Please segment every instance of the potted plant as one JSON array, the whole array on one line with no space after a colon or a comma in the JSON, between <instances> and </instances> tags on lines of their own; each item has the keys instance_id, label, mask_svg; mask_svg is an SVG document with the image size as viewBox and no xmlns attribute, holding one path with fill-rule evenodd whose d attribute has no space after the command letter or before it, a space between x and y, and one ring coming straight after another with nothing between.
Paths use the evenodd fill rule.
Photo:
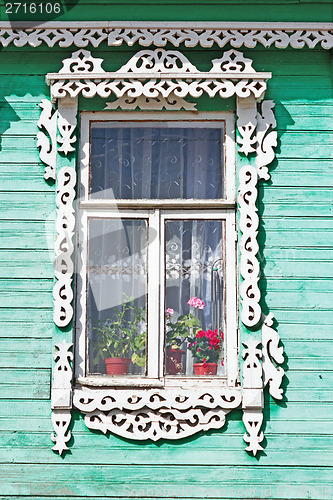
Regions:
<instances>
[{"instance_id":1,"label":"potted plant","mask_svg":"<svg viewBox=\"0 0 333 500\"><path fill-rule=\"evenodd\" d=\"M183 373L183 368L182 357L186 352L180 347L188 337L202 327L200 321L190 312L186 315L182 315L178 316L177 321L174 322L170 321L175 311L171 308L166 309L166 374L173 375ZM203 309L205 306L204 302L196 297L192 297L187 303L195 308Z\"/></svg>"},{"instance_id":2,"label":"potted plant","mask_svg":"<svg viewBox=\"0 0 333 500\"><path fill-rule=\"evenodd\" d=\"M146 332L142 332L142 328L146 321L146 312L144 307L138 308L133 303L132 297L129 301L122 305L120 309L115 312L112 317L103 321L99 321L93 329L97 334L97 340L94 346L95 353L94 364L97 364L99 357L105 361L107 374L112 375L122 375L128 373L130 362L141 367L145 366L146 358Z\"/></svg>"},{"instance_id":3,"label":"potted plant","mask_svg":"<svg viewBox=\"0 0 333 500\"><path fill-rule=\"evenodd\" d=\"M223 332L218 333L217 329L213 331L209 329L207 331L201 330L197 330L195 337L188 339L188 344L187 348L191 351L194 359L193 368L194 366L195 375L216 375L217 365L223 340Z\"/></svg>"}]
</instances>

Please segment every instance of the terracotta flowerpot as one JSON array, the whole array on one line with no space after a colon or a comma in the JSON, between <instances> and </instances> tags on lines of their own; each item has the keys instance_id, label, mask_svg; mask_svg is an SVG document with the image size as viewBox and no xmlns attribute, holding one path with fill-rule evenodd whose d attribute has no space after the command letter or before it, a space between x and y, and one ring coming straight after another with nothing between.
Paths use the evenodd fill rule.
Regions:
<instances>
[{"instance_id":1,"label":"terracotta flowerpot","mask_svg":"<svg viewBox=\"0 0 333 500\"><path fill-rule=\"evenodd\" d=\"M106 370L108 375L123 375L128 374L129 365L131 360L129 359L131 358L106 358L105 360Z\"/></svg>"},{"instance_id":2,"label":"terracotta flowerpot","mask_svg":"<svg viewBox=\"0 0 333 500\"><path fill-rule=\"evenodd\" d=\"M193 365L195 373L195 375L216 375L217 365L217 363L194 363Z\"/></svg>"},{"instance_id":3,"label":"terracotta flowerpot","mask_svg":"<svg viewBox=\"0 0 333 500\"><path fill-rule=\"evenodd\" d=\"M176 375L180 373L183 373L183 369L182 356L185 352L184 350L178 349L167 349L166 352L166 374L169 375Z\"/></svg>"}]
</instances>

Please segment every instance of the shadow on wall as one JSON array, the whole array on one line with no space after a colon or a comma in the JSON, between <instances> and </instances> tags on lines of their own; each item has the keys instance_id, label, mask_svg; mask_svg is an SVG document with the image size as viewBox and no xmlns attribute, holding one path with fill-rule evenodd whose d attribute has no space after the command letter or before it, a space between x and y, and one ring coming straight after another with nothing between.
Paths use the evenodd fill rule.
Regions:
<instances>
[{"instance_id":1,"label":"shadow on wall","mask_svg":"<svg viewBox=\"0 0 333 500\"><path fill-rule=\"evenodd\" d=\"M31 27L40 26L47 22L53 21L62 16L74 8L78 4L79 0L55 0L51 2L40 3L36 4L35 0L29 0L23 3L7 3L5 6L5 15L1 16L6 19L7 17L13 28L15 27L15 23L22 21L31 23Z\"/></svg>"},{"instance_id":2,"label":"shadow on wall","mask_svg":"<svg viewBox=\"0 0 333 500\"><path fill-rule=\"evenodd\" d=\"M17 122L21 120L20 118L6 99L6 87L0 87L0 152L2 149L2 137L4 133L8 130L13 122Z\"/></svg>"},{"instance_id":3,"label":"shadow on wall","mask_svg":"<svg viewBox=\"0 0 333 500\"><path fill-rule=\"evenodd\" d=\"M258 240L260 251L259 249L258 257L260 265L260 282L261 298L260 303L264 314L267 315L270 311L265 299L267 294L267 279L265 275L266 259L265 260L266 237L263 216L265 212L264 197L266 188L274 185L274 172L278 167L278 157L281 152L282 137L287 131L287 129L295 123L291 116L281 102L275 99L275 111L277 124L276 129L278 133L277 147L275 149L275 158L269 166L269 171L272 177L267 181L259 180L258 199L258 213L259 217Z\"/></svg>"},{"instance_id":4,"label":"shadow on wall","mask_svg":"<svg viewBox=\"0 0 333 500\"><path fill-rule=\"evenodd\" d=\"M260 282L261 298L260 303L264 314L267 315L270 311L266 301L268 281L265 274L266 260L265 256L266 242L266 234L264 216L265 210L264 197L266 188L274 185L274 172L278 167L278 157L281 152L282 137L289 129L295 123L291 116L281 102L275 99L275 111L277 124L276 128L278 135L277 147L275 149L276 156L269 168L271 175L270 181L260 181L258 192L258 210L259 220L258 237L259 249L258 257L260 265ZM289 384L289 380L285 373L288 371L288 357L284 348L284 363L280 366L284 369L285 374L282 380L283 400L274 400L280 407L285 407L288 400L286 396L287 387ZM270 421L270 405L265 403L265 407L264 411L265 415L264 422ZM278 332L279 324L275 317L273 326ZM282 277L282 273L281 269L276 268L277 275ZM266 387L265 394L265 399L269 399ZM285 348L281 338L279 345ZM265 432L265 423L263 429Z\"/></svg>"}]
</instances>

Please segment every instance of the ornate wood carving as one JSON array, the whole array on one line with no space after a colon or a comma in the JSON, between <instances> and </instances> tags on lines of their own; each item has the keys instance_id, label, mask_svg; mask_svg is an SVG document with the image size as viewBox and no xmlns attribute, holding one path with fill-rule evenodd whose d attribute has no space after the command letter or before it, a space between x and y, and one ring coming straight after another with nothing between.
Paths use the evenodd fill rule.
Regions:
<instances>
[{"instance_id":1,"label":"ornate wood carving","mask_svg":"<svg viewBox=\"0 0 333 500\"><path fill-rule=\"evenodd\" d=\"M70 410L72 406L72 368L70 363L73 359L73 354L71 350L74 344L64 341L55 345L56 351L54 355L56 362L53 371L53 379L51 395L52 417L52 421L54 433L50 436L55 445L52 449L61 455L63 451L68 449L67 443L71 437L71 433L69 427L71 420L71 414Z\"/></svg>"},{"instance_id":2,"label":"ornate wood carving","mask_svg":"<svg viewBox=\"0 0 333 500\"><path fill-rule=\"evenodd\" d=\"M74 169L70 167L64 167L59 170L56 202L57 208L57 214L56 229L58 234L55 245L55 276L57 280L54 286L53 292L54 302L54 322L59 327L63 327L68 325L72 318L73 310L71 303L73 299L72 283L73 267L73 263L71 258L73 251L73 247L72 238L74 234L75 220L73 202L75 195L76 173Z\"/></svg>"},{"instance_id":3,"label":"ornate wood carving","mask_svg":"<svg viewBox=\"0 0 333 500\"><path fill-rule=\"evenodd\" d=\"M51 102L46 99L43 99L40 104L42 111L37 125L40 130L37 134L37 147L41 149L39 153L41 161L45 164L45 173L44 175L45 179L56 179L56 142L57 120L57 112L53 107Z\"/></svg>"},{"instance_id":4,"label":"ornate wood carving","mask_svg":"<svg viewBox=\"0 0 333 500\"><path fill-rule=\"evenodd\" d=\"M53 371L53 379L51 397L51 405L53 409L70 409L72 406L72 368L70 363L73 359L73 353L70 351L74 344L64 341L61 343L55 344L56 351L54 355L56 362Z\"/></svg>"},{"instance_id":5,"label":"ornate wood carving","mask_svg":"<svg viewBox=\"0 0 333 500\"><path fill-rule=\"evenodd\" d=\"M121 436L137 440L151 439L155 441L162 438L171 439L178 439L192 435L202 430L222 428L225 423L225 416L230 410L239 406L241 402L241 394L239 390L223 388L219 389L190 390L180 389L169 389L135 389L121 390L117 389L101 390L77 389L74 393L74 406L84 413L87 427L104 432L110 431Z\"/></svg>"},{"instance_id":6,"label":"ornate wood carving","mask_svg":"<svg viewBox=\"0 0 333 500\"><path fill-rule=\"evenodd\" d=\"M65 99L59 99L58 112L58 129L60 134L57 138L58 143L62 145L58 149L59 152L63 152L66 156L70 152L75 151L74 145L77 139L75 135L73 135L76 128L77 122L77 99Z\"/></svg>"},{"instance_id":7,"label":"ornate wood carving","mask_svg":"<svg viewBox=\"0 0 333 500\"><path fill-rule=\"evenodd\" d=\"M242 306L241 319L244 324L249 327L253 327L257 325L261 318L261 309L259 304L260 296L260 291L258 285L260 269L259 261L256 256L258 252L259 248L257 241L257 237L259 221L256 204L257 194L257 186L258 174L254 167L247 165L240 170L239 177L239 194L238 199L240 211L240 218L239 225L242 236L240 242L241 259L240 266L240 270L243 280L240 286L240 293L242 300Z\"/></svg>"},{"instance_id":8,"label":"ornate wood carving","mask_svg":"<svg viewBox=\"0 0 333 500\"><path fill-rule=\"evenodd\" d=\"M282 399L283 395L283 390L281 387L282 379L284 375L284 371L282 367L276 366L284 362L283 347L279 347L279 341L280 341L278 333L272 328L274 315L271 312L265 319L262 328L262 355L263 377L264 385L269 385L269 391L272 397L276 399Z\"/></svg>"},{"instance_id":9,"label":"ornate wood carving","mask_svg":"<svg viewBox=\"0 0 333 500\"><path fill-rule=\"evenodd\" d=\"M250 445L245 449L251 452L255 455L262 448L260 444L264 437L262 432L260 431L263 420L262 408L263 406L263 391L262 368L260 361L263 353L259 347L261 341L251 338L242 344L246 347L243 353L244 362L243 369L243 399L242 403L243 413L243 421L248 434L244 433L244 440Z\"/></svg>"},{"instance_id":10,"label":"ornate wood carving","mask_svg":"<svg viewBox=\"0 0 333 500\"><path fill-rule=\"evenodd\" d=\"M263 414L261 410L255 410L247 411L243 410L243 422L248 434L244 433L244 441L250 444L246 447L246 451L252 452L255 457L257 452L263 449L260 444L263 440L264 436L261 430L261 426L263 422Z\"/></svg>"},{"instance_id":11,"label":"ornate wood carving","mask_svg":"<svg viewBox=\"0 0 333 500\"><path fill-rule=\"evenodd\" d=\"M64 49L73 45L80 48L86 47L90 44L95 48L104 43L110 46L119 46L125 44L132 46L136 43L145 47L151 46L164 47L168 43L176 47L183 44L187 47L195 47L210 48L216 44L220 49L229 44L235 48L245 47L254 48L258 44L267 48L273 46L281 49L289 47L299 49L306 46L311 49L319 46L327 50L333 48L333 30L329 24L312 23L254 23L208 22L202 23L142 22L138 23L118 22L60 22L43 23L43 27L27 26L21 28L19 24L2 22L0 26L0 44L5 47L13 43L17 47L29 46L36 47L45 44L50 47L58 46Z\"/></svg>"},{"instance_id":12,"label":"ornate wood carving","mask_svg":"<svg viewBox=\"0 0 333 500\"><path fill-rule=\"evenodd\" d=\"M271 100L266 100L261 103L261 112L257 112L257 128L256 135L257 139L256 160L256 165L259 177L269 181L270 177L267 166L274 160L275 156L274 148L277 146L277 132L273 130L276 126L276 122L273 110L275 103Z\"/></svg>"},{"instance_id":13,"label":"ornate wood carving","mask_svg":"<svg viewBox=\"0 0 333 500\"><path fill-rule=\"evenodd\" d=\"M196 111L196 103L191 103L180 97L176 96L172 93L166 98L160 96L153 98L142 96L135 98L130 98L127 96L123 96L115 100L116 101L106 103L105 110L115 110L119 108L123 110L133 110L137 109L144 110L181 110Z\"/></svg>"},{"instance_id":14,"label":"ornate wood carving","mask_svg":"<svg viewBox=\"0 0 333 500\"><path fill-rule=\"evenodd\" d=\"M257 120L257 107L256 102L253 96L243 99L237 99L237 111L238 117L237 124L237 128L240 135L237 138L237 143L241 145L238 151L239 153L243 153L247 156L252 152L256 152L255 146L257 142L256 132Z\"/></svg>"},{"instance_id":15,"label":"ornate wood carving","mask_svg":"<svg viewBox=\"0 0 333 500\"><path fill-rule=\"evenodd\" d=\"M152 98L161 96L167 98L172 94L183 98L189 95L197 98L206 92L210 98L218 94L221 97L230 97L236 94L239 97L248 97L252 95L256 98L262 97L267 87L266 80L271 77L271 73L258 73L253 69L251 60L245 58L240 52L233 50L228 51L219 59L212 60L212 69L206 73L198 71L187 58L178 51L157 49L140 51L116 72L105 72L101 67L102 59L94 58L89 51L83 50L73 53L71 58L63 59L63 66L58 73L49 73L46 78L51 87L52 99L61 98L66 96L75 97L81 94L85 97L93 97L97 95L103 98L107 98L112 94L119 98L125 95L136 98L142 96Z\"/></svg>"},{"instance_id":16,"label":"ornate wood carving","mask_svg":"<svg viewBox=\"0 0 333 500\"><path fill-rule=\"evenodd\" d=\"M51 436L52 441L56 444L52 449L62 455L63 451L68 450L67 442L71 439L71 430L70 432L69 427L71 420L71 414L70 410L53 410L51 418L53 426L55 432Z\"/></svg>"}]
</instances>

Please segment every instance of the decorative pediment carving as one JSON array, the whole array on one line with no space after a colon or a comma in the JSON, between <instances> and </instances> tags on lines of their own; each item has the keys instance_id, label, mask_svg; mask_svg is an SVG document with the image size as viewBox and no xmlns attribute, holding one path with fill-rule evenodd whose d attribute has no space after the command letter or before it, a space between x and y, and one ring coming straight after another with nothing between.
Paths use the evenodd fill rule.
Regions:
<instances>
[{"instance_id":1,"label":"decorative pediment carving","mask_svg":"<svg viewBox=\"0 0 333 500\"><path fill-rule=\"evenodd\" d=\"M246 59L240 52L233 50L228 51L221 59L215 59L212 63L212 68L208 73L199 71L185 56L178 51L167 51L162 49L140 51L116 72L105 72L101 66L103 60L94 58L88 51L83 50L74 53L71 58L64 60L62 69L57 73L50 73L45 77L51 88L52 99L61 99L67 96L74 98L81 94L85 97L93 97L97 95L103 98L108 98L113 93L118 99L125 95L137 98L141 96L152 98L160 96L167 98L171 94L183 98L189 95L196 98L205 93L210 97L217 95L221 97L230 97L234 95L245 98L252 95L257 99L262 98L267 87L266 80L271 77L271 73L257 73L252 67L250 59Z\"/></svg>"}]
</instances>

